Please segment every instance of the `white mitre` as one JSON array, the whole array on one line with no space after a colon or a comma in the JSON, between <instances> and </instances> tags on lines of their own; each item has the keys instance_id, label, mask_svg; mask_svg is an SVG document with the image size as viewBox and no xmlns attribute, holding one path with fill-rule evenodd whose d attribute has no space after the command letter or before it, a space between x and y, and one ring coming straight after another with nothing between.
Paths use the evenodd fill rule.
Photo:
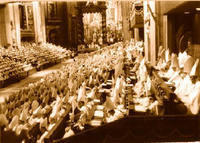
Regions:
<instances>
[{"instance_id":1,"label":"white mitre","mask_svg":"<svg viewBox=\"0 0 200 143\"><path fill-rule=\"evenodd\" d=\"M200 73L199 69L200 71L199 67L200 69L199 60L198 58L195 62L195 64L194 64L190 73L190 76L198 76Z\"/></svg>"}]
</instances>

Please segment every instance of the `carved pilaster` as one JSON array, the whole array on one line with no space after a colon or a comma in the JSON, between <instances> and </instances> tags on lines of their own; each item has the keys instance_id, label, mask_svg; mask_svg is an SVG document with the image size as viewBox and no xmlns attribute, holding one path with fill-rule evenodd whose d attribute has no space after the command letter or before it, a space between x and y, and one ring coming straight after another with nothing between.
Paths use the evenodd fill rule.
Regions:
<instances>
[{"instance_id":1,"label":"carved pilaster","mask_svg":"<svg viewBox=\"0 0 200 143\"><path fill-rule=\"evenodd\" d=\"M83 14L81 9L79 8L78 8L77 23L77 34L78 38L77 36L78 41L78 45L81 44L85 43L84 42L84 32L83 19L82 21L83 17Z\"/></svg>"},{"instance_id":2,"label":"carved pilaster","mask_svg":"<svg viewBox=\"0 0 200 143\"><path fill-rule=\"evenodd\" d=\"M106 11L105 10L101 13L102 15L102 30L103 38L102 36L103 40L103 44L106 44L107 43L107 39L106 28Z\"/></svg>"}]
</instances>

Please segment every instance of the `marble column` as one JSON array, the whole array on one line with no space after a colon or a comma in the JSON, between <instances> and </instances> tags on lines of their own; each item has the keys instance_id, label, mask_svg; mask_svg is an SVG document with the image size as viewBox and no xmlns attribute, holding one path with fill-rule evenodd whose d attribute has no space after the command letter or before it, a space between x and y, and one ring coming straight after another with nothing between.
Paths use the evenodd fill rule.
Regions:
<instances>
[{"instance_id":1,"label":"marble column","mask_svg":"<svg viewBox=\"0 0 200 143\"><path fill-rule=\"evenodd\" d=\"M135 42L139 41L140 40L139 33L139 28L134 28L134 38Z\"/></svg>"},{"instance_id":2,"label":"marble column","mask_svg":"<svg viewBox=\"0 0 200 143\"><path fill-rule=\"evenodd\" d=\"M33 8L33 12L34 26L35 37L35 41L37 44L41 42L42 42L41 35L42 35L41 30L41 18L39 6L39 2L34 1L33 3L32 1Z\"/></svg>"},{"instance_id":3,"label":"marble column","mask_svg":"<svg viewBox=\"0 0 200 143\"><path fill-rule=\"evenodd\" d=\"M121 8L122 12L122 28L124 41L129 41L131 38L131 34L129 20L130 19L129 12L130 12L129 7L129 1L123 1L121 2L122 10Z\"/></svg>"},{"instance_id":4,"label":"marble column","mask_svg":"<svg viewBox=\"0 0 200 143\"><path fill-rule=\"evenodd\" d=\"M15 46L20 46L21 44L21 40L20 25L19 8L19 3L7 3L9 4L2 5L0 9L0 21L1 29L0 33L1 37L1 46L10 46L8 45Z\"/></svg>"},{"instance_id":5,"label":"marble column","mask_svg":"<svg viewBox=\"0 0 200 143\"><path fill-rule=\"evenodd\" d=\"M44 9L44 4L40 4L39 2L35 1L31 3L33 4L33 10L34 24L35 38L35 42L37 43L46 42L45 27L45 19L44 14L45 16Z\"/></svg>"},{"instance_id":6,"label":"marble column","mask_svg":"<svg viewBox=\"0 0 200 143\"><path fill-rule=\"evenodd\" d=\"M77 31L78 41L78 45L85 43L84 42L84 29L83 20L82 20L83 18L83 14L81 9L78 10L77 21Z\"/></svg>"},{"instance_id":7,"label":"marble column","mask_svg":"<svg viewBox=\"0 0 200 143\"><path fill-rule=\"evenodd\" d=\"M14 25L16 37L15 41L16 39L15 43L16 41L16 46L20 46L21 44L21 38L20 23L20 19L19 4L18 3L14 3L13 5L13 9L14 23L15 27Z\"/></svg>"},{"instance_id":8,"label":"marble column","mask_svg":"<svg viewBox=\"0 0 200 143\"><path fill-rule=\"evenodd\" d=\"M107 43L107 39L106 26L106 11L103 11L102 14L102 30L103 38L102 36L103 40L103 44L106 44Z\"/></svg>"},{"instance_id":9,"label":"marble column","mask_svg":"<svg viewBox=\"0 0 200 143\"><path fill-rule=\"evenodd\" d=\"M6 46L7 44L7 37L6 32L7 28L6 30L6 25L5 10L5 6L1 5L3 6L0 6L0 28L1 26L0 35L0 46L3 47L1 46Z\"/></svg>"},{"instance_id":10,"label":"marble column","mask_svg":"<svg viewBox=\"0 0 200 143\"><path fill-rule=\"evenodd\" d=\"M145 19L144 26L144 37L145 53L145 59L151 62L152 65L155 65L156 63L156 56L157 52L156 47L156 22L154 17L155 15L155 7L156 1L154 0L146 0L148 1L144 1L144 21Z\"/></svg>"},{"instance_id":11,"label":"marble column","mask_svg":"<svg viewBox=\"0 0 200 143\"><path fill-rule=\"evenodd\" d=\"M46 42L46 30L45 17L45 2L40 2L40 6L41 20L41 26L42 38L42 42Z\"/></svg>"}]
</instances>

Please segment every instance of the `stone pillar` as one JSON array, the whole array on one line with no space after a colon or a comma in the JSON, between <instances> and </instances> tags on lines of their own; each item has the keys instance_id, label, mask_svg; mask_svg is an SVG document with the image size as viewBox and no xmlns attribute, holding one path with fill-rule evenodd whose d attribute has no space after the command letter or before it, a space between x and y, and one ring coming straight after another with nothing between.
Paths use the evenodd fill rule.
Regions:
<instances>
[{"instance_id":1,"label":"stone pillar","mask_svg":"<svg viewBox=\"0 0 200 143\"><path fill-rule=\"evenodd\" d=\"M6 23L5 12L5 5L0 5L0 28L1 26L0 35L0 46L6 46L7 44L7 40L6 29L6 25L5 21Z\"/></svg>"},{"instance_id":2,"label":"stone pillar","mask_svg":"<svg viewBox=\"0 0 200 143\"><path fill-rule=\"evenodd\" d=\"M139 41L140 40L139 33L139 28L134 28L134 38L135 42Z\"/></svg>"},{"instance_id":3,"label":"stone pillar","mask_svg":"<svg viewBox=\"0 0 200 143\"><path fill-rule=\"evenodd\" d=\"M20 24L20 19L19 4L18 3L14 3L13 5L13 9L14 23L15 27L14 25L16 37L15 41L16 39L16 46L20 46L21 44L21 39Z\"/></svg>"},{"instance_id":4,"label":"stone pillar","mask_svg":"<svg viewBox=\"0 0 200 143\"><path fill-rule=\"evenodd\" d=\"M32 1L33 6L33 10L34 24L35 38L35 42L37 43L44 42L46 41L45 30L45 24L44 13L44 9L45 8L41 9L41 6L38 1L34 1L33 3ZM42 6L44 6L43 4Z\"/></svg>"},{"instance_id":5,"label":"stone pillar","mask_svg":"<svg viewBox=\"0 0 200 143\"><path fill-rule=\"evenodd\" d=\"M129 15L129 11L130 13L129 8L129 1L123 1L121 2L122 10L121 8L122 12L122 28L124 41L129 41L131 38L131 31L128 29L130 28L129 25L130 27L129 20L130 16Z\"/></svg>"},{"instance_id":6,"label":"stone pillar","mask_svg":"<svg viewBox=\"0 0 200 143\"><path fill-rule=\"evenodd\" d=\"M156 23L154 18L155 14L155 0L146 0L148 1L144 1L144 34L145 56L146 60L150 61L152 65L155 65L156 63Z\"/></svg>"},{"instance_id":7,"label":"stone pillar","mask_svg":"<svg viewBox=\"0 0 200 143\"><path fill-rule=\"evenodd\" d=\"M163 29L162 34L163 32L162 36L163 34L163 47L167 49L168 49L168 17L169 16L165 15L163 17Z\"/></svg>"},{"instance_id":8,"label":"stone pillar","mask_svg":"<svg viewBox=\"0 0 200 143\"><path fill-rule=\"evenodd\" d=\"M12 4L6 4L5 9L5 13L7 13L7 16L5 18L5 27L6 33L5 31L6 37L5 35L6 39L6 44L8 44L12 45L13 44L12 37L11 22L12 20L13 22L13 11Z\"/></svg>"},{"instance_id":9,"label":"stone pillar","mask_svg":"<svg viewBox=\"0 0 200 143\"><path fill-rule=\"evenodd\" d=\"M200 14L198 13L194 15L193 23L193 27L192 31L193 29L192 34L193 32L192 39L193 44L192 46L193 56L196 58L200 58L200 31L199 27L200 23Z\"/></svg>"},{"instance_id":10,"label":"stone pillar","mask_svg":"<svg viewBox=\"0 0 200 143\"><path fill-rule=\"evenodd\" d=\"M33 3L32 1L33 9L33 13L34 27L35 38L35 42L38 44L40 42L42 42L42 39L40 39L41 35L42 35L41 30L41 16L40 18L41 14L40 16L39 6L39 2L34 1Z\"/></svg>"},{"instance_id":11,"label":"stone pillar","mask_svg":"<svg viewBox=\"0 0 200 143\"><path fill-rule=\"evenodd\" d=\"M20 28L19 5L18 3L9 3L4 5L3 4L3 9L1 6L0 10L0 14L1 32L1 45L4 46L12 45L15 46L20 46L21 44L21 37Z\"/></svg>"},{"instance_id":12,"label":"stone pillar","mask_svg":"<svg viewBox=\"0 0 200 143\"><path fill-rule=\"evenodd\" d=\"M40 6L41 16L41 24L42 38L42 42L46 42L46 30L45 17L45 2L40 2Z\"/></svg>"},{"instance_id":13,"label":"stone pillar","mask_svg":"<svg viewBox=\"0 0 200 143\"><path fill-rule=\"evenodd\" d=\"M102 15L102 30L103 38L102 36L103 40L103 44L106 44L107 43L107 39L106 28L106 10L101 13Z\"/></svg>"},{"instance_id":14,"label":"stone pillar","mask_svg":"<svg viewBox=\"0 0 200 143\"><path fill-rule=\"evenodd\" d=\"M71 43L72 43L71 40L72 42L71 38L72 40L71 33L71 10L72 4L73 3L69 2L67 3L66 4L66 19L67 23L66 21L67 25L67 36L68 46L72 46Z\"/></svg>"},{"instance_id":15,"label":"stone pillar","mask_svg":"<svg viewBox=\"0 0 200 143\"><path fill-rule=\"evenodd\" d=\"M77 36L77 29L76 25L77 27L76 19L77 19L75 15L73 15L71 19L72 21L72 26L71 31L72 29L72 36L71 34L72 39L72 43L71 43L75 51L79 50L78 49ZM85 37L83 36L82 36L83 38Z\"/></svg>"},{"instance_id":16,"label":"stone pillar","mask_svg":"<svg viewBox=\"0 0 200 143\"><path fill-rule=\"evenodd\" d=\"M149 51L150 43L150 37L149 33L150 25L150 14L148 13L147 6L147 1L145 1L143 2L144 12L144 41L145 55L145 59L148 61L150 61L150 49Z\"/></svg>"},{"instance_id":17,"label":"stone pillar","mask_svg":"<svg viewBox=\"0 0 200 143\"><path fill-rule=\"evenodd\" d=\"M83 14L81 9L82 8L78 9L77 24L77 31L78 41L78 45L85 43L84 42L84 32L83 19L82 21L83 17Z\"/></svg>"}]
</instances>

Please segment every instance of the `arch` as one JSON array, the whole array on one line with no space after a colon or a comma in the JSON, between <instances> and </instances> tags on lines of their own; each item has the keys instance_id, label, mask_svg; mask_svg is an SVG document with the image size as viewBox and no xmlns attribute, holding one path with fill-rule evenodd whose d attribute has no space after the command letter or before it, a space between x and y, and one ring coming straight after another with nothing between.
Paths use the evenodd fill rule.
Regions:
<instances>
[{"instance_id":1,"label":"arch","mask_svg":"<svg viewBox=\"0 0 200 143\"><path fill-rule=\"evenodd\" d=\"M77 12L77 41L78 45L82 44L86 44L84 42L84 31L83 18L83 14L86 13L94 13L96 12L101 13L102 17L102 24L103 44L106 44L107 43L106 28L106 7L105 2L97 2L97 4L96 5L92 3L91 3L87 5L86 6L86 2L79 2L77 8L76 6Z\"/></svg>"}]
</instances>

